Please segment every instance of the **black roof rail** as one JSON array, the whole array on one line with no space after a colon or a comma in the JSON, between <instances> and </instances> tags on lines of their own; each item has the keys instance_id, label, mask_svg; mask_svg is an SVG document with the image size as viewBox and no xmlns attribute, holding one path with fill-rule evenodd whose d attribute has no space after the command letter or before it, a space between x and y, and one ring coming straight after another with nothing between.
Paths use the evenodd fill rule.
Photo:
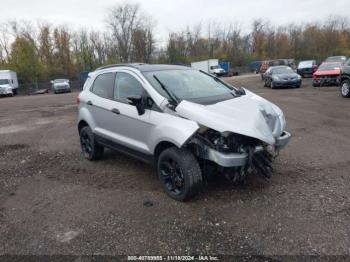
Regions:
<instances>
[{"instance_id":1,"label":"black roof rail","mask_svg":"<svg viewBox=\"0 0 350 262\"><path fill-rule=\"evenodd\" d=\"M138 69L138 67L136 66L145 65L142 63L131 63L129 64L113 64L100 67L95 70L96 71L110 68L117 67L132 67Z\"/></svg>"}]
</instances>

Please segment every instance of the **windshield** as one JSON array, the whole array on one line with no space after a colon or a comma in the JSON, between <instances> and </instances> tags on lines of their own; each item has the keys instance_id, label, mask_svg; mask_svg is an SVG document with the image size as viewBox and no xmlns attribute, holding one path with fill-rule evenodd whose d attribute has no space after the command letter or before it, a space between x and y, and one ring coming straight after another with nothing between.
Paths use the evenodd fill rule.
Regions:
<instances>
[{"instance_id":1,"label":"windshield","mask_svg":"<svg viewBox=\"0 0 350 262\"><path fill-rule=\"evenodd\" d=\"M57 83L64 83L70 81L66 79L57 79L52 82Z\"/></svg>"},{"instance_id":2,"label":"windshield","mask_svg":"<svg viewBox=\"0 0 350 262\"><path fill-rule=\"evenodd\" d=\"M272 73L275 74L291 74L295 72L290 68L286 67L282 67L284 68L276 68L272 70Z\"/></svg>"},{"instance_id":3,"label":"windshield","mask_svg":"<svg viewBox=\"0 0 350 262\"><path fill-rule=\"evenodd\" d=\"M144 72L143 74L151 84L160 94L168 99L172 99L163 88L167 89L172 96L174 95L178 100L186 100L205 104L209 103L213 103L230 99L239 95L234 95L237 93L235 89L227 85L215 78L196 70L161 70L163 71ZM163 87L160 85L163 84Z\"/></svg>"},{"instance_id":4,"label":"windshield","mask_svg":"<svg viewBox=\"0 0 350 262\"><path fill-rule=\"evenodd\" d=\"M328 63L330 64L326 63L328 64L321 64L319 68L318 67L318 71L322 71L333 70L340 69L340 64L338 63Z\"/></svg>"},{"instance_id":5,"label":"windshield","mask_svg":"<svg viewBox=\"0 0 350 262\"><path fill-rule=\"evenodd\" d=\"M313 61L304 61L300 62L298 67L301 68L306 68L314 66L313 65Z\"/></svg>"},{"instance_id":6,"label":"windshield","mask_svg":"<svg viewBox=\"0 0 350 262\"><path fill-rule=\"evenodd\" d=\"M0 79L0 85L2 85L9 84L9 80L7 79Z\"/></svg>"}]
</instances>

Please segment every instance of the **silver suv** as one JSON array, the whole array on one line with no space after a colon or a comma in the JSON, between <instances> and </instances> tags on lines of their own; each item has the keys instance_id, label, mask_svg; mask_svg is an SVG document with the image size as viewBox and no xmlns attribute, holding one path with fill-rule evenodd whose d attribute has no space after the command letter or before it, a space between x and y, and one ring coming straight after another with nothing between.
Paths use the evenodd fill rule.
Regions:
<instances>
[{"instance_id":1,"label":"silver suv","mask_svg":"<svg viewBox=\"0 0 350 262\"><path fill-rule=\"evenodd\" d=\"M90 73L82 91L77 98L79 105L79 121L78 126L82 152L87 159L96 160L101 158L105 147L117 150L152 164L156 167L159 178L167 194L174 199L182 201L187 200L199 190L204 182L210 181L215 174L223 174L235 181L243 181L248 174L258 174L269 180L272 173L272 161L279 151L288 144L291 135L284 131L286 123L282 111L275 105L245 89L234 87L207 73L182 66L165 65L130 64L128 65L113 65L100 68Z\"/></svg>"}]
</instances>

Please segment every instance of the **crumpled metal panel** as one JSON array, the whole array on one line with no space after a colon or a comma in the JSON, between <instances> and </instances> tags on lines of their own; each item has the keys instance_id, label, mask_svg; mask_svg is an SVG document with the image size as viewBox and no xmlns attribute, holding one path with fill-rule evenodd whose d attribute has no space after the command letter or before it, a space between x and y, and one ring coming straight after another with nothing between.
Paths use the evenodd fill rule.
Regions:
<instances>
[{"instance_id":1,"label":"crumpled metal panel","mask_svg":"<svg viewBox=\"0 0 350 262\"><path fill-rule=\"evenodd\" d=\"M265 142L268 144L273 145L276 143L276 139L283 133L286 123L282 111L275 105L261 97L247 90L245 95L232 99L228 100L211 105L202 105L183 100L176 108L176 112L181 116L194 121L200 124L220 132L231 132L255 138Z\"/></svg>"}]
</instances>

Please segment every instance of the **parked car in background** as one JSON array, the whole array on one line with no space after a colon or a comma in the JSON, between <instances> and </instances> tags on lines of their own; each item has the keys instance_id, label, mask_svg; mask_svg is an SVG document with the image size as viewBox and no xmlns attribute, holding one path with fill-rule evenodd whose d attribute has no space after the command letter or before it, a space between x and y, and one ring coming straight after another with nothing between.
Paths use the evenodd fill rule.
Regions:
<instances>
[{"instance_id":1,"label":"parked car in background","mask_svg":"<svg viewBox=\"0 0 350 262\"><path fill-rule=\"evenodd\" d=\"M314 72L317 70L317 64L316 60L306 60L304 61L300 61L297 68L297 72L300 76L304 78L304 77L308 76L312 77Z\"/></svg>"},{"instance_id":2,"label":"parked car in background","mask_svg":"<svg viewBox=\"0 0 350 262\"><path fill-rule=\"evenodd\" d=\"M18 86L18 81L16 72L9 70L0 70L0 95L8 95L12 96L17 94L19 85Z\"/></svg>"},{"instance_id":3,"label":"parked car in background","mask_svg":"<svg viewBox=\"0 0 350 262\"><path fill-rule=\"evenodd\" d=\"M183 201L195 195L205 181L219 172L223 172L234 181L243 181L247 175L260 175L266 179L272 176L272 162L277 153L288 144L291 135L285 131L286 123L283 113L276 105L245 89L233 87L210 74L184 66L163 65L131 64L129 65L113 65L100 68L90 74L82 92L78 95L79 111L78 128L82 153L89 160L96 160L102 157L105 147L123 152L154 165L161 183L166 193L176 200ZM208 171L209 164L212 168Z\"/></svg>"},{"instance_id":4,"label":"parked car in background","mask_svg":"<svg viewBox=\"0 0 350 262\"><path fill-rule=\"evenodd\" d=\"M284 59L285 61L285 65L289 66L292 70L296 70L297 68L296 64L294 59Z\"/></svg>"},{"instance_id":5,"label":"parked car in background","mask_svg":"<svg viewBox=\"0 0 350 262\"><path fill-rule=\"evenodd\" d=\"M261 64L261 66L259 70L260 75L262 80L264 80L264 75L267 70L269 67L270 61L263 61Z\"/></svg>"},{"instance_id":6,"label":"parked car in background","mask_svg":"<svg viewBox=\"0 0 350 262\"><path fill-rule=\"evenodd\" d=\"M328 57L325 61L326 62L339 62L343 64L346 62L347 58L346 56L330 56L332 57Z\"/></svg>"},{"instance_id":7,"label":"parked car in background","mask_svg":"<svg viewBox=\"0 0 350 262\"><path fill-rule=\"evenodd\" d=\"M91 72L89 71L83 71L79 73L79 84L80 90L82 90L84 85L89 73Z\"/></svg>"},{"instance_id":8,"label":"parked car in background","mask_svg":"<svg viewBox=\"0 0 350 262\"><path fill-rule=\"evenodd\" d=\"M301 76L294 72L290 67L286 66L273 66L268 68L264 75L264 86L267 87L273 88L278 87L293 87L300 88L302 81Z\"/></svg>"},{"instance_id":9,"label":"parked car in background","mask_svg":"<svg viewBox=\"0 0 350 262\"><path fill-rule=\"evenodd\" d=\"M217 76L221 76L226 74L227 72L223 69L220 67L218 59L210 59L208 60L200 61L191 63L191 67L195 69L204 71L204 72L212 74Z\"/></svg>"},{"instance_id":10,"label":"parked car in background","mask_svg":"<svg viewBox=\"0 0 350 262\"><path fill-rule=\"evenodd\" d=\"M56 94L58 93L71 92L70 83L71 82L67 79L56 79L52 81L51 80L52 88L53 92Z\"/></svg>"},{"instance_id":11,"label":"parked car in background","mask_svg":"<svg viewBox=\"0 0 350 262\"><path fill-rule=\"evenodd\" d=\"M323 62L314 73L313 76L313 86L316 87L324 86L329 85L339 85L340 81L340 76L342 64L341 62Z\"/></svg>"},{"instance_id":12,"label":"parked car in background","mask_svg":"<svg viewBox=\"0 0 350 262\"><path fill-rule=\"evenodd\" d=\"M340 78L341 86L340 91L341 89L341 95L344 97L350 97L350 59L348 59L343 66L341 72Z\"/></svg>"},{"instance_id":13,"label":"parked car in background","mask_svg":"<svg viewBox=\"0 0 350 262\"><path fill-rule=\"evenodd\" d=\"M288 61L288 59L278 59L274 60L264 61L263 62L261 66L259 71L261 75L261 79L264 80L264 75L268 68L274 66L280 66L284 65L289 66L289 64L293 64L293 61L295 60Z\"/></svg>"},{"instance_id":14,"label":"parked car in background","mask_svg":"<svg viewBox=\"0 0 350 262\"><path fill-rule=\"evenodd\" d=\"M257 74L259 73L261 66L263 62L261 61L252 61L254 62L250 62L248 65L248 68L250 72L253 72Z\"/></svg>"}]
</instances>

